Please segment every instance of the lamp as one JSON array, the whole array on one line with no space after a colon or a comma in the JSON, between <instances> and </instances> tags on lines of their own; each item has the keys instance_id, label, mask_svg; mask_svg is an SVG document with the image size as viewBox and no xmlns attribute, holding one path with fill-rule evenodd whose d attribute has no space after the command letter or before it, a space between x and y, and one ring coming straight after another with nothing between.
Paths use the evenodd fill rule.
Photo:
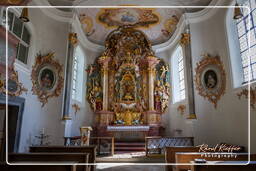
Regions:
<instances>
[{"instance_id":1,"label":"lamp","mask_svg":"<svg viewBox=\"0 0 256 171\"><path fill-rule=\"evenodd\" d=\"M234 15L233 19L237 20L238 19L242 18L243 16L243 14L237 2L236 2L234 10Z\"/></svg>"},{"instance_id":2,"label":"lamp","mask_svg":"<svg viewBox=\"0 0 256 171\"><path fill-rule=\"evenodd\" d=\"M22 11L21 16L19 18L24 22L29 22L30 21L28 17L28 8L23 8Z\"/></svg>"}]
</instances>

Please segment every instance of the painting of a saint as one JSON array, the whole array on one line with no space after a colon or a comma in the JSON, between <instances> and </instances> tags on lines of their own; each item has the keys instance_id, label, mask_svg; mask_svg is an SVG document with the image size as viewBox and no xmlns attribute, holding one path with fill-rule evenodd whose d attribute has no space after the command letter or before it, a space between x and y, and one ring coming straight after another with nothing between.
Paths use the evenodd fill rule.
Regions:
<instances>
[{"instance_id":1,"label":"painting of a saint","mask_svg":"<svg viewBox=\"0 0 256 171\"><path fill-rule=\"evenodd\" d=\"M204 81L206 88L211 89L215 88L218 82L218 80L216 72L212 70L209 70L205 72L204 77Z\"/></svg>"},{"instance_id":2,"label":"painting of a saint","mask_svg":"<svg viewBox=\"0 0 256 171\"><path fill-rule=\"evenodd\" d=\"M46 89L49 90L53 88L54 87L55 79L55 75L53 71L47 68L46 68L42 70L40 75L39 76L40 84L42 88L42 89Z\"/></svg>"}]
</instances>

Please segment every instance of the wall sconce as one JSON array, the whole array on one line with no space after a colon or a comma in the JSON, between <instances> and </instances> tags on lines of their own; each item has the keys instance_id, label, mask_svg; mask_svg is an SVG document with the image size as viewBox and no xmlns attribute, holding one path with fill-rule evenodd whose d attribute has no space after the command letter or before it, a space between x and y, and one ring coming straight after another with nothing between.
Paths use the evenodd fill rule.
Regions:
<instances>
[{"instance_id":1,"label":"wall sconce","mask_svg":"<svg viewBox=\"0 0 256 171\"><path fill-rule=\"evenodd\" d=\"M21 16L19 18L24 22L29 22L30 21L28 17L28 8L23 8L22 11Z\"/></svg>"},{"instance_id":2,"label":"wall sconce","mask_svg":"<svg viewBox=\"0 0 256 171\"><path fill-rule=\"evenodd\" d=\"M243 17L243 14L240 7L239 6L237 2L236 2L234 10L234 14L233 19L237 20Z\"/></svg>"}]
</instances>

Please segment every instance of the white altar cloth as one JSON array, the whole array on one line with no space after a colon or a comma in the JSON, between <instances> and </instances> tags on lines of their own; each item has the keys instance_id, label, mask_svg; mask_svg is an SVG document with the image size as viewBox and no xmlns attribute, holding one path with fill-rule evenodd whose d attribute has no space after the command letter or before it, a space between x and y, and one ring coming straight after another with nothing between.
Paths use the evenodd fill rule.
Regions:
<instances>
[{"instance_id":1,"label":"white altar cloth","mask_svg":"<svg viewBox=\"0 0 256 171\"><path fill-rule=\"evenodd\" d=\"M110 131L149 131L149 128L151 127L147 126L107 126L107 130Z\"/></svg>"}]
</instances>

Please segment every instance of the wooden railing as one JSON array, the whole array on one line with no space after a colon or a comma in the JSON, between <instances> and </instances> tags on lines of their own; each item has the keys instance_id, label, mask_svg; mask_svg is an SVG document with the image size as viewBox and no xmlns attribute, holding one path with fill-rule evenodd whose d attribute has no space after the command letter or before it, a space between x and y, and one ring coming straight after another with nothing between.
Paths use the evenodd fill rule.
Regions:
<instances>
[{"instance_id":1,"label":"wooden railing","mask_svg":"<svg viewBox=\"0 0 256 171\"><path fill-rule=\"evenodd\" d=\"M165 152L165 148L167 147L184 146L193 146L194 144L194 137L145 137L145 143L146 155L153 154L164 154Z\"/></svg>"},{"instance_id":2,"label":"wooden railing","mask_svg":"<svg viewBox=\"0 0 256 171\"><path fill-rule=\"evenodd\" d=\"M90 145L96 145L97 147L97 155L114 155L114 137L90 137ZM64 137L65 141L65 146L80 146L81 144L81 137L79 136L75 136L77 137Z\"/></svg>"}]
</instances>

